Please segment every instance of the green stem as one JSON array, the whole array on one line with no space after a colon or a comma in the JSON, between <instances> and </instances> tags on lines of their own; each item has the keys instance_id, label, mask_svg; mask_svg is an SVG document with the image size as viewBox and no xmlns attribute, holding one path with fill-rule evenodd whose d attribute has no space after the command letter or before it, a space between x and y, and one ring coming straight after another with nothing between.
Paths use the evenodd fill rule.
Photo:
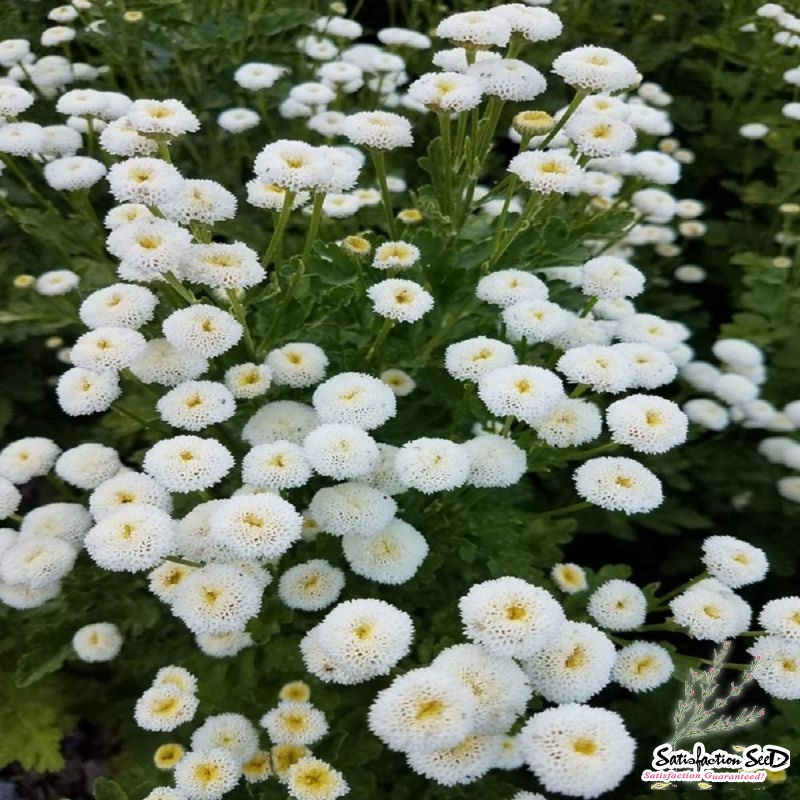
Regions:
<instances>
[{"instance_id":1,"label":"green stem","mask_svg":"<svg viewBox=\"0 0 800 800\"><path fill-rule=\"evenodd\" d=\"M577 503L561 508L548 511L533 515L533 519L540 519L549 518L557 516L561 516L569 514L592 507L591 503L587 501L582 501Z\"/></svg>"},{"instance_id":2,"label":"green stem","mask_svg":"<svg viewBox=\"0 0 800 800\"><path fill-rule=\"evenodd\" d=\"M227 288L226 295L236 318L243 327L245 344L249 355L253 360L258 361L256 348L247 322L245 309L235 289Z\"/></svg>"},{"instance_id":3,"label":"green stem","mask_svg":"<svg viewBox=\"0 0 800 800\"><path fill-rule=\"evenodd\" d=\"M709 573L705 571L694 578L681 585L667 594L657 598L659 605L663 605L673 598L682 593L694 585L709 577Z\"/></svg>"},{"instance_id":4,"label":"green stem","mask_svg":"<svg viewBox=\"0 0 800 800\"><path fill-rule=\"evenodd\" d=\"M569 395L570 399L576 399L580 397L590 389L589 385L585 384L578 384L572 391Z\"/></svg>"},{"instance_id":5,"label":"green stem","mask_svg":"<svg viewBox=\"0 0 800 800\"><path fill-rule=\"evenodd\" d=\"M503 426L499 434L500 436L507 437L516 418L512 415L509 415L505 418Z\"/></svg>"},{"instance_id":6,"label":"green stem","mask_svg":"<svg viewBox=\"0 0 800 800\"><path fill-rule=\"evenodd\" d=\"M367 354L366 359L368 361L372 361L374 357L378 355L394 323L392 319L386 318L383 322L378 334Z\"/></svg>"},{"instance_id":7,"label":"green stem","mask_svg":"<svg viewBox=\"0 0 800 800\"><path fill-rule=\"evenodd\" d=\"M165 560L175 563L191 567L198 568L205 566L203 563L189 560L182 557L177 556L173 555L168 555Z\"/></svg>"},{"instance_id":8,"label":"green stem","mask_svg":"<svg viewBox=\"0 0 800 800\"><path fill-rule=\"evenodd\" d=\"M286 189L283 205L268 246L262 257L263 266L268 267L270 260L274 254L281 253L283 235L290 216L295 198L295 192ZM280 255L275 260L276 266L280 260Z\"/></svg>"},{"instance_id":9,"label":"green stem","mask_svg":"<svg viewBox=\"0 0 800 800\"><path fill-rule=\"evenodd\" d=\"M542 150L552 141L563 128L566 123L574 114L582 102L589 93L579 90L575 95L567 107L565 111L556 123L552 130L547 135L536 147L537 150Z\"/></svg>"},{"instance_id":10,"label":"green stem","mask_svg":"<svg viewBox=\"0 0 800 800\"><path fill-rule=\"evenodd\" d=\"M150 423L117 403L112 403L110 408L117 413L134 421L145 429L150 429Z\"/></svg>"},{"instance_id":11,"label":"green stem","mask_svg":"<svg viewBox=\"0 0 800 800\"><path fill-rule=\"evenodd\" d=\"M389 234L392 240L396 240L398 237L396 226L396 221L392 209L392 205L390 193L388 188L385 157L383 151L372 148L369 151L372 158L375 174L378 182L386 217Z\"/></svg>"},{"instance_id":12,"label":"green stem","mask_svg":"<svg viewBox=\"0 0 800 800\"><path fill-rule=\"evenodd\" d=\"M446 217L451 217L453 212L453 189L455 181L453 170L453 158L450 123L449 115L445 112L437 112L439 125L445 173L445 180L442 189L442 194L443 212Z\"/></svg>"},{"instance_id":13,"label":"green stem","mask_svg":"<svg viewBox=\"0 0 800 800\"><path fill-rule=\"evenodd\" d=\"M187 289L175 275L171 271L162 272L162 278L187 304L192 305L198 303L198 300L194 293Z\"/></svg>"},{"instance_id":14,"label":"green stem","mask_svg":"<svg viewBox=\"0 0 800 800\"><path fill-rule=\"evenodd\" d=\"M312 210L309 228L302 254L302 261L307 262L314 244L321 218L325 194L321 192L315 192L313 199Z\"/></svg>"},{"instance_id":15,"label":"green stem","mask_svg":"<svg viewBox=\"0 0 800 800\"><path fill-rule=\"evenodd\" d=\"M56 207L35 188L28 178L16 163L13 158L4 153L0 153L0 158L9 170L25 188L39 203L60 215L60 213Z\"/></svg>"}]
</instances>

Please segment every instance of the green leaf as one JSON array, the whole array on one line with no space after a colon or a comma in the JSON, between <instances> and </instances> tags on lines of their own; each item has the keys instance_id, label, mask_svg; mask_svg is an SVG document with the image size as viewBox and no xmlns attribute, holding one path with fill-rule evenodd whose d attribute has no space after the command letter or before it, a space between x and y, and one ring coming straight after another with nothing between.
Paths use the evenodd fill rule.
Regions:
<instances>
[{"instance_id":1,"label":"green leaf","mask_svg":"<svg viewBox=\"0 0 800 800\"><path fill-rule=\"evenodd\" d=\"M71 645L65 645L46 656L41 650L36 650L23 654L18 661L15 677L16 686L23 688L27 687L39 681L45 676L58 670L64 662L72 653Z\"/></svg>"},{"instance_id":2,"label":"green leaf","mask_svg":"<svg viewBox=\"0 0 800 800\"><path fill-rule=\"evenodd\" d=\"M96 800L128 800L128 796L118 784L111 780L104 778L98 778L93 785L93 793Z\"/></svg>"}]
</instances>

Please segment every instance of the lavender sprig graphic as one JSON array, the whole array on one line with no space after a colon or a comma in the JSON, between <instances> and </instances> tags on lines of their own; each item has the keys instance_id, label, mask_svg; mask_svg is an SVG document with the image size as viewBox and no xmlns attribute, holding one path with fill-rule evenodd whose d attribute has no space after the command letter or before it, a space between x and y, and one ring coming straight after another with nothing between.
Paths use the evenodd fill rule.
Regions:
<instances>
[{"instance_id":1,"label":"lavender sprig graphic","mask_svg":"<svg viewBox=\"0 0 800 800\"><path fill-rule=\"evenodd\" d=\"M725 641L720 649L714 653L712 664L708 669L689 669L689 677L685 684L685 697L679 703L674 716L674 734L670 742L673 747L680 739L692 737L702 738L710 733L732 729L749 724L765 714L764 709L756 707L742 709L738 716L725 715L724 710L731 700L740 696L742 687L751 680L758 665L758 656L744 673L739 683L731 682L728 695L713 698L720 688L719 679L731 641Z\"/></svg>"}]
</instances>

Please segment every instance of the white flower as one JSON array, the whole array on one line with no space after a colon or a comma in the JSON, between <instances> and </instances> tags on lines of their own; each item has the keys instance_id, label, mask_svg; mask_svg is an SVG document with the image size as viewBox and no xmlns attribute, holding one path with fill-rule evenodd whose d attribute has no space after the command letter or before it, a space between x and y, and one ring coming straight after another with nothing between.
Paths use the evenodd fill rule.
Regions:
<instances>
[{"instance_id":1,"label":"white flower","mask_svg":"<svg viewBox=\"0 0 800 800\"><path fill-rule=\"evenodd\" d=\"M605 114L595 114L590 111L578 112L564 125L564 133L571 139L577 150L582 156L588 156L593 158L619 155L633 148L636 142L636 130L628 123Z\"/></svg>"},{"instance_id":2,"label":"white flower","mask_svg":"<svg viewBox=\"0 0 800 800\"><path fill-rule=\"evenodd\" d=\"M394 113L383 111L365 111L348 115L342 124L342 134L353 144L381 150L408 147L414 142L410 122L406 118Z\"/></svg>"},{"instance_id":3,"label":"white flower","mask_svg":"<svg viewBox=\"0 0 800 800\"><path fill-rule=\"evenodd\" d=\"M71 155L56 159L47 163L44 168L45 179L50 187L56 190L74 191L89 188L99 181L106 173L106 167L98 160L83 156Z\"/></svg>"},{"instance_id":4,"label":"white flower","mask_svg":"<svg viewBox=\"0 0 800 800\"><path fill-rule=\"evenodd\" d=\"M470 463L467 451L459 445L446 439L424 437L406 443L400 449L395 458L395 472L399 480L407 486L418 490L426 494L453 489L465 484L470 472Z\"/></svg>"},{"instance_id":5,"label":"white flower","mask_svg":"<svg viewBox=\"0 0 800 800\"><path fill-rule=\"evenodd\" d=\"M367 290L367 295L372 301L375 312L380 315L389 319L402 322L414 322L418 320L433 308L434 302L433 297L419 284L413 281L401 279L388 279L371 286Z\"/></svg>"},{"instance_id":6,"label":"white flower","mask_svg":"<svg viewBox=\"0 0 800 800\"><path fill-rule=\"evenodd\" d=\"M478 385L478 395L492 414L497 417L512 415L528 424L534 424L547 416L560 403L565 399L563 386L559 378L552 372L544 368L525 365L514 365L499 368L486 373L479 378Z\"/></svg>"},{"instance_id":7,"label":"white flower","mask_svg":"<svg viewBox=\"0 0 800 800\"><path fill-rule=\"evenodd\" d=\"M483 301L506 308L518 302L527 301L546 300L548 296L548 289L545 283L539 278L527 272L520 270L509 269L491 273L480 280L476 288L476 296Z\"/></svg>"},{"instance_id":8,"label":"white flower","mask_svg":"<svg viewBox=\"0 0 800 800\"><path fill-rule=\"evenodd\" d=\"M612 350L616 353L622 354L627 359L633 374L628 388L636 388L653 389L671 382L676 377L678 370L676 363L671 356L675 351L666 352L646 343L631 343L612 344Z\"/></svg>"},{"instance_id":9,"label":"white flower","mask_svg":"<svg viewBox=\"0 0 800 800\"><path fill-rule=\"evenodd\" d=\"M457 72L425 73L408 87L407 94L409 98L433 111L451 114L457 114L480 105L483 91L482 84L477 78Z\"/></svg>"},{"instance_id":10,"label":"white flower","mask_svg":"<svg viewBox=\"0 0 800 800\"><path fill-rule=\"evenodd\" d=\"M510 25L513 32L521 34L525 39L531 42L548 41L558 37L563 30L563 25L558 15L545 8L535 7L531 8L520 3L510 3L497 6L493 9L493 13L503 16Z\"/></svg>"},{"instance_id":11,"label":"white flower","mask_svg":"<svg viewBox=\"0 0 800 800\"><path fill-rule=\"evenodd\" d=\"M706 639L717 642L734 637L748 629L751 617L751 608L746 602L725 585L713 579L707 579L691 587L670 602L670 610L677 623L688 629L690 636L697 639Z\"/></svg>"},{"instance_id":12,"label":"white flower","mask_svg":"<svg viewBox=\"0 0 800 800\"><path fill-rule=\"evenodd\" d=\"M154 139L150 139L139 133L131 124L126 116L121 116L108 124L100 133L99 142L104 151L112 155L122 157L147 156L156 155L158 148L158 142Z\"/></svg>"},{"instance_id":13,"label":"white flower","mask_svg":"<svg viewBox=\"0 0 800 800\"><path fill-rule=\"evenodd\" d=\"M509 162L508 171L518 176L529 189L544 194L564 194L580 192L584 180L584 171L571 155L566 152L552 150L547 152L537 151L526 151L517 155Z\"/></svg>"},{"instance_id":14,"label":"white flower","mask_svg":"<svg viewBox=\"0 0 800 800\"><path fill-rule=\"evenodd\" d=\"M310 755L305 755L289 767L286 777L286 787L291 797L297 800L334 800L347 794L350 787L340 772L327 763Z\"/></svg>"},{"instance_id":15,"label":"white flower","mask_svg":"<svg viewBox=\"0 0 800 800\"><path fill-rule=\"evenodd\" d=\"M249 559L276 559L288 551L293 544L301 538L303 522L301 517L289 502L273 494L238 495L225 501L211 512L210 525L212 539L228 548L240 558Z\"/></svg>"},{"instance_id":16,"label":"white flower","mask_svg":"<svg viewBox=\"0 0 800 800\"><path fill-rule=\"evenodd\" d=\"M291 567L282 574L278 584L278 594L282 602L290 608L308 611L318 611L334 603L338 598L345 584L345 577L343 571L322 559L314 559Z\"/></svg>"},{"instance_id":17,"label":"white flower","mask_svg":"<svg viewBox=\"0 0 800 800\"><path fill-rule=\"evenodd\" d=\"M287 67L266 63L250 62L243 65L237 69L234 75L234 81L243 88L250 90L257 90L269 88L284 74L289 71Z\"/></svg>"},{"instance_id":18,"label":"white flower","mask_svg":"<svg viewBox=\"0 0 800 800\"><path fill-rule=\"evenodd\" d=\"M43 273L37 278L35 286L36 290L40 295L47 296L58 296L66 294L76 288L80 282L80 277L75 273L69 270L63 269L58 270L53 270Z\"/></svg>"},{"instance_id":19,"label":"white flower","mask_svg":"<svg viewBox=\"0 0 800 800\"><path fill-rule=\"evenodd\" d=\"M703 552L702 561L710 575L729 588L734 589L763 580L768 570L768 562L764 551L742 540L731 536L716 535L705 538L702 546Z\"/></svg>"},{"instance_id":20,"label":"white flower","mask_svg":"<svg viewBox=\"0 0 800 800\"><path fill-rule=\"evenodd\" d=\"M424 669L415 669L396 678L388 688L380 691L369 709L368 721L369 729L391 749L406 752L429 751L457 746L472 730L476 703L473 693L446 670L431 667Z\"/></svg>"},{"instance_id":21,"label":"white flower","mask_svg":"<svg viewBox=\"0 0 800 800\"><path fill-rule=\"evenodd\" d=\"M589 599L587 608L588 612L601 627L614 631L630 630L644 624L647 607L647 600L641 589L630 581L615 579L606 581L593 592Z\"/></svg>"},{"instance_id":22,"label":"white flower","mask_svg":"<svg viewBox=\"0 0 800 800\"><path fill-rule=\"evenodd\" d=\"M664 499L659 479L645 467L632 459L620 457L601 457L588 460L575 470L573 477L578 494L586 500L606 510L621 511L627 514L648 512L659 506Z\"/></svg>"},{"instance_id":23,"label":"white flower","mask_svg":"<svg viewBox=\"0 0 800 800\"><path fill-rule=\"evenodd\" d=\"M636 86L641 81L641 76L632 62L624 56L609 48L587 45L563 52L553 61L553 72L562 77L567 84L581 91L610 93Z\"/></svg>"},{"instance_id":24,"label":"white flower","mask_svg":"<svg viewBox=\"0 0 800 800\"><path fill-rule=\"evenodd\" d=\"M92 516L83 505L78 503L55 502L42 505L28 512L24 517L19 528L20 540L54 535L78 547L82 546L84 535L92 525ZM13 484L6 483L13 488Z\"/></svg>"},{"instance_id":25,"label":"white flower","mask_svg":"<svg viewBox=\"0 0 800 800\"><path fill-rule=\"evenodd\" d=\"M348 482L320 489L314 496L309 507L309 513L321 529L335 536L356 535L373 536L384 530L395 515L397 504L392 498L377 489L362 483Z\"/></svg>"},{"instance_id":26,"label":"white flower","mask_svg":"<svg viewBox=\"0 0 800 800\"><path fill-rule=\"evenodd\" d=\"M110 327L138 329L153 318L155 308L158 302L157 296L145 287L124 283L117 283L92 292L82 303L79 310L80 319L88 328L95 329L103 327Z\"/></svg>"},{"instance_id":27,"label":"white flower","mask_svg":"<svg viewBox=\"0 0 800 800\"><path fill-rule=\"evenodd\" d=\"M363 477L372 471L377 464L379 457L379 451L377 445L370 435L357 426L339 423L322 424L310 432L303 442L303 451L308 463L317 473L340 480Z\"/></svg>"},{"instance_id":28,"label":"white flower","mask_svg":"<svg viewBox=\"0 0 800 800\"><path fill-rule=\"evenodd\" d=\"M314 189L322 178L325 170L325 164L318 149L303 141L282 139L266 145L257 156L254 165L254 170L258 178L266 184L275 184L291 192Z\"/></svg>"},{"instance_id":29,"label":"white flower","mask_svg":"<svg viewBox=\"0 0 800 800\"><path fill-rule=\"evenodd\" d=\"M228 752L238 763L243 763L250 759L258 750L258 734L253 724L244 715L233 713L224 713L207 717L203 724L193 732L191 739L191 746L193 750L209 750L213 748L221 748Z\"/></svg>"},{"instance_id":30,"label":"white flower","mask_svg":"<svg viewBox=\"0 0 800 800\"><path fill-rule=\"evenodd\" d=\"M112 165L107 174L111 193L118 202L131 202L157 206L171 199L181 191L184 179L175 167L158 158L138 157L125 160Z\"/></svg>"},{"instance_id":31,"label":"white flower","mask_svg":"<svg viewBox=\"0 0 800 800\"><path fill-rule=\"evenodd\" d=\"M0 452L0 476L15 484L23 484L35 477L47 474L62 451L52 440L44 437L26 437L12 442L4 447Z\"/></svg>"},{"instance_id":32,"label":"white flower","mask_svg":"<svg viewBox=\"0 0 800 800\"><path fill-rule=\"evenodd\" d=\"M234 459L230 452L215 439L205 439L195 436L177 436L169 439L163 439L151 447L145 454L142 465L144 471L156 479L169 491L183 493L207 489L221 481L234 466Z\"/></svg>"},{"instance_id":33,"label":"white flower","mask_svg":"<svg viewBox=\"0 0 800 800\"><path fill-rule=\"evenodd\" d=\"M210 225L216 222L234 218L237 205L236 197L216 181L192 179L185 180L181 192L170 201L164 204L161 209L167 218L182 224L198 221ZM239 243L235 243L228 248L235 247L238 254L249 249Z\"/></svg>"},{"instance_id":34,"label":"white flower","mask_svg":"<svg viewBox=\"0 0 800 800\"><path fill-rule=\"evenodd\" d=\"M174 311L163 322L163 333L169 343L178 350L182 350L192 355L207 358L218 356L232 348L242 338L243 330L241 324L228 313L214 306L201 304Z\"/></svg>"},{"instance_id":35,"label":"white flower","mask_svg":"<svg viewBox=\"0 0 800 800\"><path fill-rule=\"evenodd\" d=\"M415 575L429 550L426 540L417 530L407 523L394 518L384 530L373 536L367 537L356 534L342 536L343 553L353 573L382 584L395 585L405 583Z\"/></svg>"},{"instance_id":36,"label":"white flower","mask_svg":"<svg viewBox=\"0 0 800 800\"><path fill-rule=\"evenodd\" d=\"M243 630L248 620L257 615L261 606L263 588L260 582L231 564L212 563L196 570L183 579L175 592L172 607L173 613L184 622L194 634L222 634Z\"/></svg>"},{"instance_id":37,"label":"white flower","mask_svg":"<svg viewBox=\"0 0 800 800\"><path fill-rule=\"evenodd\" d=\"M472 644L461 644L447 647L434 660L430 666L448 672L473 693L476 703L473 730L481 734L495 734L504 733L524 711L532 693L529 680L522 668L509 656L493 655L481 646Z\"/></svg>"},{"instance_id":38,"label":"white flower","mask_svg":"<svg viewBox=\"0 0 800 800\"><path fill-rule=\"evenodd\" d=\"M601 256L592 259L585 263L581 271L582 291L585 295L608 299L615 299L625 297L635 297L643 291L645 282L644 275L637 269L623 259L613 256Z\"/></svg>"},{"instance_id":39,"label":"white flower","mask_svg":"<svg viewBox=\"0 0 800 800\"><path fill-rule=\"evenodd\" d=\"M125 280L147 281L161 278L164 272L172 270L180 271L186 251L191 241L190 233L175 223L154 217L141 217L135 221L115 228L107 237L106 246L111 254L122 260L116 273Z\"/></svg>"},{"instance_id":40,"label":"white flower","mask_svg":"<svg viewBox=\"0 0 800 800\"><path fill-rule=\"evenodd\" d=\"M169 343L166 339L161 338L149 341L143 354L130 365L131 372L144 383L155 383L167 386L175 386L186 381L194 380L204 373L208 368L208 362L204 357L192 354Z\"/></svg>"},{"instance_id":41,"label":"white flower","mask_svg":"<svg viewBox=\"0 0 800 800\"><path fill-rule=\"evenodd\" d=\"M237 134L256 127L260 124L260 117L257 112L247 108L241 107L227 109L219 114L217 118L217 124L224 130L230 133Z\"/></svg>"},{"instance_id":42,"label":"white flower","mask_svg":"<svg viewBox=\"0 0 800 800\"><path fill-rule=\"evenodd\" d=\"M88 332L79 337L71 349L70 354L71 363L75 366L99 372L105 370L121 370L127 367L145 351L146 341L141 334L128 328L104 326Z\"/></svg>"},{"instance_id":43,"label":"white flower","mask_svg":"<svg viewBox=\"0 0 800 800\"><path fill-rule=\"evenodd\" d=\"M787 700L800 700L800 644L775 636L765 636L760 638L748 649L748 653L758 661L753 671L754 678L761 688L775 698Z\"/></svg>"},{"instance_id":44,"label":"white flower","mask_svg":"<svg viewBox=\"0 0 800 800\"><path fill-rule=\"evenodd\" d=\"M412 620L407 613L384 601L375 599L358 599L338 603L309 634L315 637L317 645L332 663L339 674L336 682L347 684L359 683L389 672L410 651L414 630Z\"/></svg>"},{"instance_id":45,"label":"white flower","mask_svg":"<svg viewBox=\"0 0 800 800\"><path fill-rule=\"evenodd\" d=\"M666 682L675 670L669 651L657 644L643 641L636 641L624 647L618 652L612 672L612 680L634 693L650 691Z\"/></svg>"},{"instance_id":46,"label":"white flower","mask_svg":"<svg viewBox=\"0 0 800 800\"><path fill-rule=\"evenodd\" d=\"M459 609L466 636L492 653L520 658L530 657L553 639L564 622L564 615L560 605L547 591L514 577L502 577L474 585L459 601Z\"/></svg>"},{"instance_id":47,"label":"white flower","mask_svg":"<svg viewBox=\"0 0 800 800\"><path fill-rule=\"evenodd\" d=\"M473 733L454 747L428 751L415 751L407 754L407 763L413 771L443 786L452 786L471 783L479 779L495 766L499 756L502 740L501 735L482 735Z\"/></svg>"},{"instance_id":48,"label":"white flower","mask_svg":"<svg viewBox=\"0 0 800 800\"><path fill-rule=\"evenodd\" d=\"M166 512L154 506L139 503L127 505L104 516L86 535L84 543L87 552L97 565L107 570L134 572L154 567L171 551L174 537L174 521Z\"/></svg>"},{"instance_id":49,"label":"white flower","mask_svg":"<svg viewBox=\"0 0 800 800\"><path fill-rule=\"evenodd\" d=\"M98 372L78 367L74 367L61 375L56 386L56 393L59 404L64 412L71 416L81 416L105 411L119 397L121 393L116 372L109 370Z\"/></svg>"},{"instance_id":50,"label":"white flower","mask_svg":"<svg viewBox=\"0 0 800 800\"><path fill-rule=\"evenodd\" d=\"M305 485L312 474L312 468L301 447L295 443L279 440L279 441L257 445L244 457L242 464L242 476L245 483L260 488L278 489L293 488Z\"/></svg>"},{"instance_id":51,"label":"white flower","mask_svg":"<svg viewBox=\"0 0 800 800\"><path fill-rule=\"evenodd\" d=\"M585 571L579 565L572 563L561 563L553 566L550 575L553 580L560 590L568 594L574 594L585 590L588 586Z\"/></svg>"},{"instance_id":52,"label":"white flower","mask_svg":"<svg viewBox=\"0 0 800 800\"><path fill-rule=\"evenodd\" d=\"M0 519L6 519L17 511L22 499L22 495L16 488L12 482L3 477L0 477Z\"/></svg>"},{"instance_id":53,"label":"white flower","mask_svg":"<svg viewBox=\"0 0 800 800\"><path fill-rule=\"evenodd\" d=\"M476 79L484 94L497 97L505 101L531 101L546 90L546 80L537 69L518 59L504 59L478 61L467 68L466 76Z\"/></svg>"},{"instance_id":54,"label":"white flower","mask_svg":"<svg viewBox=\"0 0 800 800\"><path fill-rule=\"evenodd\" d=\"M263 444L280 440L286 440L300 445L307 434L320 424L314 408L294 401L276 401L265 405L248 420L242 431L242 439L251 445Z\"/></svg>"},{"instance_id":55,"label":"white flower","mask_svg":"<svg viewBox=\"0 0 800 800\"><path fill-rule=\"evenodd\" d=\"M117 626L111 623L101 623L86 624L76 632L72 639L72 646L81 661L88 662L104 662L112 660L118 655L123 643L123 638Z\"/></svg>"},{"instance_id":56,"label":"white flower","mask_svg":"<svg viewBox=\"0 0 800 800\"><path fill-rule=\"evenodd\" d=\"M617 394L629 389L634 378L633 368L624 354L609 346L588 344L569 348L557 362L556 367L571 383L587 385L595 391Z\"/></svg>"},{"instance_id":57,"label":"white flower","mask_svg":"<svg viewBox=\"0 0 800 800\"><path fill-rule=\"evenodd\" d=\"M168 512L173 508L170 496L164 488L150 476L122 468L112 477L98 485L89 497L89 509L96 521L124 508L141 504L148 506L153 506Z\"/></svg>"},{"instance_id":58,"label":"white flower","mask_svg":"<svg viewBox=\"0 0 800 800\"><path fill-rule=\"evenodd\" d=\"M317 345L305 342L292 342L269 352L265 362L271 370L275 383L281 385L287 385L294 388L303 388L315 385L324 379L329 360L324 351Z\"/></svg>"},{"instance_id":59,"label":"white flower","mask_svg":"<svg viewBox=\"0 0 800 800\"><path fill-rule=\"evenodd\" d=\"M481 10L452 14L441 21L435 31L437 37L448 39L455 42L461 42L474 45L503 47L507 45L511 34L511 26L504 15Z\"/></svg>"},{"instance_id":60,"label":"white flower","mask_svg":"<svg viewBox=\"0 0 800 800\"><path fill-rule=\"evenodd\" d=\"M193 693L181 689L174 685L152 685L138 698L134 711L134 719L139 727L147 731L169 732L194 718L199 702Z\"/></svg>"},{"instance_id":61,"label":"white flower","mask_svg":"<svg viewBox=\"0 0 800 800\"><path fill-rule=\"evenodd\" d=\"M55 535L45 535L36 537L21 537L3 552L0 558L0 580L11 585L20 585L36 590L58 582L72 570L78 553L76 546Z\"/></svg>"},{"instance_id":62,"label":"white flower","mask_svg":"<svg viewBox=\"0 0 800 800\"><path fill-rule=\"evenodd\" d=\"M534 691L549 701L557 703L585 702L609 684L616 655L615 647L609 638L598 629L586 623L568 621L560 627L555 637L523 664Z\"/></svg>"},{"instance_id":63,"label":"white flower","mask_svg":"<svg viewBox=\"0 0 800 800\"><path fill-rule=\"evenodd\" d=\"M520 732L519 739L528 766L548 791L580 798L594 798L614 789L633 768L636 743L627 731L619 714L610 710L569 703L547 709L532 716Z\"/></svg>"},{"instance_id":64,"label":"white flower","mask_svg":"<svg viewBox=\"0 0 800 800\"><path fill-rule=\"evenodd\" d=\"M602 416L596 405L590 402L574 398L565 398L545 417L533 425L540 439L552 447L572 447L585 444L597 438L602 430Z\"/></svg>"},{"instance_id":65,"label":"white flower","mask_svg":"<svg viewBox=\"0 0 800 800\"><path fill-rule=\"evenodd\" d=\"M482 376L500 367L515 365L517 361L516 355L512 346L504 342L484 336L480 336L449 345L445 352L445 368L452 377L462 381L476 381Z\"/></svg>"},{"instance_id":66,"label":"white flower","mask_svg":"<svg viewBox=\"0 0 800 800\"><path fill-rule=\"evenodd\" d=\"M394 392L381 380L364 373L354 372L346 372L337 374L318 386L313 395L312 401L320 422L353 425L364 430L371 430L378 427L396 414L396 398Z\"/></svg>"},{"instance_id":67,"label":"white flower","mask_svg":"<svg viewBox=\"0 0 800 800\"><path fill-rule=\"evenodd\" d=\"M380 380L390 387L397 397L404 397L412 393L416 387L416 383L410 375L404 371L399 369L391 368L383 371L380 375Z\"/></svg>"},{"instance_id":68,"label":"white flower","mask_svg":"<svg viewBox=\"0 0 800 800\"><path fill-rule=\"evenodd\" d=\"M391 269L407 269L417 263L420 257L420 250L412 244L402 241L388 241L375 249L372 266L378 269L386 270Z\"/></svg>"},{"instance_id":69,"label":"white flower","mask_svg":"<svg viewBox=\"0 0 800 800\"><path fill-rule=\"evenodd\" d=\"M237 785L241 772L241 766L235 757L225 749L215 748L206 751L188 751L175 767L174 776L176 787L195 800L218 800Z\"/></svg>"},{"instance_id":70,"label":"white flower","mask_svg":"<svg viewBox=\"0 0 800 800\"><path fill-rule=\"evenodd\" d=\"M188 381L178 385L162 396L156 403L156 409L163 420L172 427L192 431L199 431L206 427L229 419L235 412L236 407L233 395L223 384L211 381Z\"/></svg>"},{"instance_id":71,"label":"white flower","mask_svg":"<svg viewBox=\"0 0 800 800\"><path fill-rule=\"evenodd\" d=\"M613 403L607 408L606 419L613 442L628 445L637 452L650 453L664 453L686 441L689 420L686 414L673 402L657 396L634 394Z\"/></svg>"},{"instance_id":72,"label":"white flower","mask_svg":"<svg viewBox=\"0 0 800 800\"><path fill-rule=\"evenodd\" d=\"M288 701L284 700L264 715L258 723L267 730L270 741L276 744L308 745L317 742L328 733L328 726L324 713L308 702Z\"/></svg>"},{"instance_id":73,"label":"white flower","mask_svg":"<svg viewBox=\"0 0 800 800\"><path fill-rule=\"evenodd\" d=\"M784 597L768 601L763 607L758 618L759 624L769 633L796 642L800 642L800 597L794 596L790 597Z\"/></svg>"},{"instance_id":74,"label":"white flower","mask_svg":"<svg viewBox=\"0 0 800 800\"><path fill-rule=\"evenodd\" d=\"M467 483L476 487L506 487L517 483L527 471L527 456L525 451L508 438L493 434L483 434L462 444L462 449L466 452L470 465L470 470Z\"/></svg>"}]
</instances>

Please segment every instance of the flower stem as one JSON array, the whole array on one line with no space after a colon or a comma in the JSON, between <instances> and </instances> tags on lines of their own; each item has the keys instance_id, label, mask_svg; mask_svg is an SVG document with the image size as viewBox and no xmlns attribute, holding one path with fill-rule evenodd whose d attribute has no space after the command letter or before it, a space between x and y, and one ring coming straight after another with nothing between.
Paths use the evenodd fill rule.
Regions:
<instances>
[{"instance_id":1,"label":"flower stem","mask_svg":"<svg viewBox=\"0 0 800 800\"><path fill-rule=\"evenodd\" d=\"M582 102L589 93L579 90L575 95L553 128L547 135L538 145L536 149L544 149L556 136L561 130L569 119L575 113Z\"/></svg>"},{"instance_id":2,"label":"flower stem","mask_svg":"<svg viewBox=\"0 0 800 800\"><path fill-rule=\"evenodd\" d=\"M317 232L321 218L325 194L317 191L314 195L310 223L305 243L302 254L302 259L305 263L310 256L312 247L316 238Z\"/></svg>"},{"instance_id":3,"label":"flower stem","mask_svg":"<svg viewBox=\"0 0 800 800\"><path fill-rule=\"evenodd\" d=\"M685 583L681 585L665 595L657 599L660 606L664 604L673 598L687 590L692 586L709 577L709 573L704 571L699 575Z\"/></svg>"},{"instance_id":4,"label":"flower stem","mask_svg":"<svg viewBox=\"0 0 800 800\"><path fill-rule=\"evenodd\" d=\"M256 348L247 322L245 309L235 289L227 288L226 294L235 317L242 326L244 333L244 337L245 343L249 356L256 361L258 361Z\"/></svg>"},{"instance_id":5,"label":"flower stem","mask_svg":"<svg viewBox=\"0 0 800 800\"><path fill-rule=\"evenodd\" d=\"M378 182L386 217L389 234L392 240L396 240L398 236L396 226L396 221L393 214L391 198L388 187L385 158L383 151L374 148L370 148L370 152L376 177Z\"/></svg>"},{"instance_id":6,"label":"flower stem","mask_svg":"<svg viewBox=\"0 0 800 800\"><path fill-rule=\"evenodd\" d=\"M371 361L380 351L393 325L393 320L388 318L383 320L383 323L378 333L378 334L368 352L366 358L367 361Z\"/></svg>"},{"instance_id":7,"label":"flower stem","mask_svg":"<svg viewBox=\"0 0 800 800\"><path fill-rule=\"evenodd\" d=\"M282 243L283 235L291 213L295 197L295 192L286 189L283 205L269 244L262 257L263 266L268 266L273 255L278 254L275 260L276 266L281 258Z\"/></svg>"},{"instance_id":8,"label":"flower stem","mask_svg":"<svg viewBox=\"0 0 800 800\"><path fill-rule=\"evenodd\" d=\"M582 501L577 503L557 509L552 510L533 515L533 519L542 519L565 515L589 508L593 505L587 501Z\"/></svg>"}]
</instances>

